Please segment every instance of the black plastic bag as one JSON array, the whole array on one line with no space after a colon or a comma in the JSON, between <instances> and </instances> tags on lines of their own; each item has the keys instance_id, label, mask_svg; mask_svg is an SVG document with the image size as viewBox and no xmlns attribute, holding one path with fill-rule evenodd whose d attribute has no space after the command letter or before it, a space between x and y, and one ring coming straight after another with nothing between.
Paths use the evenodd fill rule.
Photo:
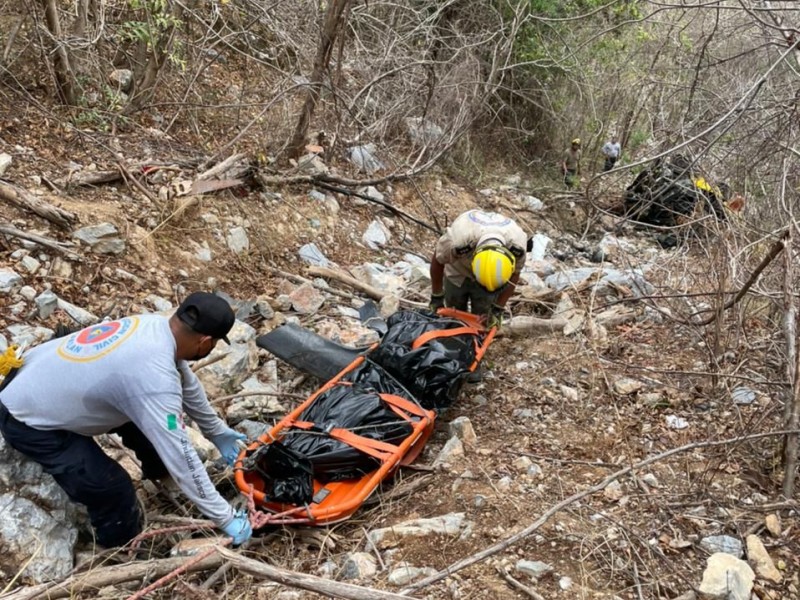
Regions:
<instances>
[{"instance_id":1,"label":"black plastic bag","mask_svg":"<svg viewBox=\"0 0 800 600\"><path fill-rule=\"evenodd\" d=\"M414 431L411 424L392 410L376 392L346 385L337 385L321 395L299 416L298 420L315 423L312 429L291 428L286 430L283 442L286 447L309 459L313 467L314 478L324 483L339 480L357 478L378 468L381 462L346 443L329 436L327 432L339 428L348 430L362 437L398 445Z\"/></svg>"},{"instance_id":2,"label":"black plastic bag","mask_svg":"<svg viewBox=\"0 0 800 600\"><path fill-rule=\"evenodd\" d=\"M474 335L467 334L434 339L413 350L412 343L426 332L457 328L465 325L460 321L438 317L431 312L397 312L388 319L389 329L380 344L369 356L370 360L379 365L400 382L417 400L426 409L442 409L450 406L457 398L476 356Z\"/></svg>"},{"instance_id":3,"label":"black plastic bag","mask_svg":"<svg viewBox=\"0 0 800 600\"><path fill-rule=\"evenodd\" d=\"M311 502L313 497L313 468L310 460L302 455L288 448L280 442L276 441L268 445L259 447L250 459L255 465L255 470L261 477L265 485L264 492L267 497L276 502L291 504L303 505Z\"/></svg>"}]
</instances>

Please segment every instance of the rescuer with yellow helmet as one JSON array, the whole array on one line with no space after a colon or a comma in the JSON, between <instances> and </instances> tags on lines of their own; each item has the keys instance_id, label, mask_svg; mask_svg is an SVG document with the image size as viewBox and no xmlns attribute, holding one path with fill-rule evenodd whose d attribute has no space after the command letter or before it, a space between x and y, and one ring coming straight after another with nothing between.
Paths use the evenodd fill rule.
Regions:
<instances>
[{"instance_id":1,"label":"rescuer with yellow helmet","mask_svg":"<svg viewBox=\"0 0 800 600\"><path fill-rule=\"evenodd\" d=\"M498 213L479 210L471 210L457 217L437 242L430 269L432 290L430 306L432 310L447 306L485 316L487 327L500 327L506 303L512 294L525 261L528 238L525 233L513 220Z\"/></svg>"}]
</instances>

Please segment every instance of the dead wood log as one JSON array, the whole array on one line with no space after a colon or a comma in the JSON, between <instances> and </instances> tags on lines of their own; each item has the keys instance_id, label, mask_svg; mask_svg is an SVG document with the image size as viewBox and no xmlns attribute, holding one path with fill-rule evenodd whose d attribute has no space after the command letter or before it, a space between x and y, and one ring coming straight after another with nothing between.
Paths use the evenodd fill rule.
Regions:
<instances>
[{"instance_id":1,"label":"dead wood log","mask_svg":"<svg viewBox=\"0 0 800 600\"><path fill-rule=\"evenodd\" d=\"M207 181L196 180L192 182L189 195L201 195L206 193L213 192L235 187L239 187L245 183L244 179L240 178L234 179L222 179Z\"/></svg>"},{"instance_id":2,"label":"dead wood log","mask_svg":"<svg viewBox=\"0 0 800 600\"><path fill-rule=\"evenodd\" d=\"M360 180L340 177L327 174L286 176L267 176L260 172L256 172L255 179L262 187L267 188L276 185L288 185L307 184L316 185L324 189L350 196L354 196L383 207L394 215L408 220L437 234L442 233L439 229L385 202L346 188L368 186L380 183L410 179L422 170L417 170L410 172L386 176L381 178ZM338 186L348 186L343 188Z\"/></svg>"},{"instance_id":3,"label":"dead wood log","mask_svg":"<svg viewBox=\"0 0 800 600\"><path fill-rule=\"evenodd\" d=\"M747 435L721 440L690 443L649 457L613 473L595 485L576 493L553 505L545 511L534 521L522 530L495 544L456 562L436 573L400 590L401 595L417 591L441 580L465 568L482 561L508 548L531 535L556 514L568 506L603 490L611 483L631 473L636 472L649 465L680 453L702 448L718 447L741 443L745 441L800 433L800 430L781 430Z\"/></svg>"},{"instance_id":4,"label":"dead wood log","mask_svg":"<svg viewBox=\"0 0 800 600\"><path fill-rule=\"evenodd\" d=\"M325 267L311 266L306 270L311 277L320 277L328 279L333 279L349 286L365 294L371 298L379 301L387 295L387 293L358 280L351 276L339 271Z\"/></svg>"},{"instance_id":5,"label":"dead wood log","mask_svg":"<svg viewBox=\"0 0 800 600\"><path fill-rule=\"evenodd\" d=\"M11 184L0 181L0 199L18 207L31 212L63 228L68 228L77 220L74 214L51 204L39 198L27 191Z\"/></svg>"},{"instance_id":6,"label":"dead wood log","mask_svg":"<svg viewBox=\"0 0 800 600\"><path fill-rule=\"evenodd\" d=\"M82 257L71 250L65 243L42 236L20 230L10 225L0 224L0 233L34 242L63 254L71 260L78 262L82 262Z\"/></svg>"},{"instance_id":7,"label":"dead wood log","mask_svg":"<svg viewBox=\"0 0 800 600\"><path fill-rule=\"evenodd\" d=\"M242 556L234 551L222 548L217 548L217 552L240 571L257 578L262 578L277 582L290 587L298 588L318 593L328 597L341 598L352 600L407 600L408 596L331 580L311 575L286 570Z\"/></svg>"},{"instance_id":8,"label":"dead wood log","mask_svg":"<svg viewBox=\"0 0 800 600\"><path fill-rule=\"evenodd\" d=\"M299 284L308 284L317 287L314 282L301 276L278 269L274 267L266 266L265 269L273 275L281 277ZM325 290L327 292L344 298L351 299L355 297L353 294L340 290L330 288Z\"/></svg>"},{"instance_id":9,"label":"dead wood log","mask_svg":"<svg viewBox=\"0 0 800 600\"><path fill-rule=\"evenodd\" d=\"M60 598L70 598L81 592L96 590L108 586L133 581L162 577L187 563L185 557L169 558L140 561L94 569L88 572L71 576L60 582L42 584L22 589L0 596L0 600L52 600ZM188 568L192 572L215 569L224 563L224 558L218 554L213 554Z\"/></svg>"},{"instance_id":10,"label":"dead wood log","mask_svg":"<svg viewBox=\"0 0 800 600\"><path fill-rule=\"evenodd\" d=\"M73 186L90 186L113 182L122 179L122 173L118 170L110 170L106 171L80 171L71 173L67 176L55 180L56 184L61 187L66 188Z\"/></svg>"},{"instance_id":11,"label":"dead wood log","mask_svg":"<svg viewBox=\"0 0 800 600\"><path fill-rule=\"evenodd\" d=\"M504 330L513 335L543 334L562 331L569 321L561 317L548 318L548 319L529 316L515 316L505 325Z\"/></svg>"},{"instance_id":12,"label":"dead wood log","mask_svg":"<svg viewBox=\"0 0 800 600\"><path fill-rule=\"evenodd\" d=\"M247 160L247 154L238 153L231 156L224 160L197 176L196 180L199 181L209 180L213 178L219 179L219 176L225 173L242 162ZM242 168L240 165L236 172L233 176L227 176L231 179L238 179L242 173ZM243 170L247 170L249 166L245 165Z\"/></svg>"},{"instance_id":13,"label":"dead wood log","mask_svg":"<svg viewBox=\"0 0 800 600\"><path fill-rule=\"evenodd\" d=\"M633 320L637 317L638 312L634 310L620 310L610 309L601 312L595 315L594 318L595 323L607 327L611 327L625 323Z\"/></svg>"}]
</instances>

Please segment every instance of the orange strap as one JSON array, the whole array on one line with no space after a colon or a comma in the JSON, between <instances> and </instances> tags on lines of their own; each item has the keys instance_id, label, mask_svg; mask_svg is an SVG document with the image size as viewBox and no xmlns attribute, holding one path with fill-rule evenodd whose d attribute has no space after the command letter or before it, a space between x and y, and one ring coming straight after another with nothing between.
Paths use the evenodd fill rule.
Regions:
<instances>
[{"instance_id":1,"label":"orange strap","mask_svg":"<svg viewBox=\"0 0 800 600\"><path fill-rule=\"evenodd\" d=\"M416 403L396 395L388 394L379 394L381 399L392 407L397 408L409 414L420 417L426 417L430 416L428 411Z\"/></svg>"},{"instance_id":2,"label":"orange strap","mask_svg":"<svg viewBox=\"0 0 800 600\"><path fill-rule=\"evenodd\" d=\"M335 428L325 434L358 450L381 461L385 461L398 453L398 447L392 444L364 437L343 428ZM410 415L425 418L430 418L430 412L415 403L396 395L388 394L378 394L381 399L389 405L396 414L407 421L411 421ZM314 428L316 424L305 421L292 421L288 426L306 430Z\"/></svg>"},{"instance_id":3,"label":"orange strap","mask_svg":"<svg viewBox=\"0 0 800 600\"><path fill-rule=\"evenodd\" d=\"M444 330L436 330L427 332L419 336L412 344L412 349L416 349L434 339L446 337L451 337L461 335L472 335L476 336L480 334L480 332L477 328L468 326L467 326Z\"/></svg>"},{"instance_id":4,"label":"orange strap","mask_svg":"<svg viewBox=\"0 0 800 600\"><path fill-rule=\"evenodd\" d=\"M360 436L346 429L340 428L336 428L324 433L333 439L342 442L362 452L379 460L383 461L387 460L396 454L398 450L397 446L376 440ZM308 422L299 421L291 424L297 428L307 430L313 428L316 424Z\"/></svg>"}]
</instances>

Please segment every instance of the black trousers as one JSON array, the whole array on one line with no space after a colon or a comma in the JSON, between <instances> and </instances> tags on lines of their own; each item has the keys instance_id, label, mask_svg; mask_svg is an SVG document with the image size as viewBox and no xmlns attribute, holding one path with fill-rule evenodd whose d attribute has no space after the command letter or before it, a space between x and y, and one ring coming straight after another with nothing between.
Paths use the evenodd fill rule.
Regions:
<instances>
[{"instance_id":1,"label":"black trousers","mask_svg":"<svg viewBox=\"0 0 800 600\"><path fill-rule=\"evenodd\" d=\"M127 472L104 452L92 437L61 430L38 430L30 427L14 418L0 401L0 431L10 446L41 465L45 472L49 473L73 501L86 506L99 545L109 547L122 546L141 532L142 516L137 503L134 486ZM133 450L141 462L145 479L164 477L168 472L151 443L133 423L127 423L111 432L120 434L125 446Z\"/></svg>"},{"instance_id":2,"label":"black trousers","mask_svg":"<svg viewBox=\"0 0 800 600\"><path fill-rule=\"evenodd\" d=\"M611 170L614 166L617 160L617 157L606 157L605 159L603 171L607 171Z\"/></svg>"}]
</instances>

